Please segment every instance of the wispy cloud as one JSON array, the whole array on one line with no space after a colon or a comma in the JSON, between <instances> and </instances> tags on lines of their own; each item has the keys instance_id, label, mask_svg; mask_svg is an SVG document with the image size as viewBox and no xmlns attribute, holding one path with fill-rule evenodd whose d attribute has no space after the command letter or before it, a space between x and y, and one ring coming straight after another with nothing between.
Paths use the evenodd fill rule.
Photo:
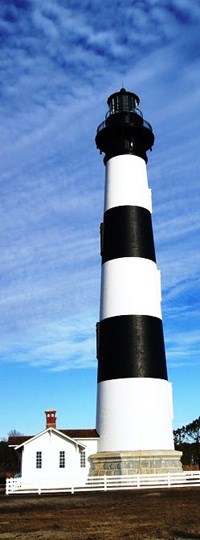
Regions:
<instances>
[{"instance_id":1,"label":"wispy cloud","mask_svg":"<svg viewBox=\"0 0 200 540\"><path fill-rule=\"evenodd\" d=\"M98 231L103 211L103 164L95 149L94 138L96 126L104 119L106 96L123 84L142 96L141 108L145 116L154 125L156 137L155 148L149 159L149 180L153 191L155 240L158 262L162 272L163 294L167 336L172 330L172 318L186 316L189 303L195 321L198 312L191 290L196 289L199 267L198 237L199 231L199 192L197 188L200 135L196 111L199 107L199 28L200 10L197 2L189 4L187 0L166 0L159 4L156 0L136 1L126 4L118 2L104 5L97 0L67 3L61 0L13 0L9 2L3 0L0 7L2 40L1 55L1 138L2 157L0 165L1 177L1 264L0 268L2 317L1 332L4 346L0 355L2 362L21 362L50 369L95 366L94 322L98 316L100 263ZM176 354L181 358L176 344ZM167 339L167 348L171 346Z\"/></svg>"},{"instance_id":2,"label":"wispy cloud","mask_svg":"<svg viewBox=\"0 0 200 540\"><path fill-rule=\"evenodd\" d=\"M29 327L28 331L24 328L24 333L23 338L19 335L18 340L10 334L10 341L9 346L1 341L0 354L3 358L4 364L9 363L16 363L20 365L27 364L27 357L28 362L31 367L46 369L50 371L65 371L71 369L79 369L92 368L96 367L95 332L94 318L90 317L84 318L83 314L80 316L72 317L68 319L44 324Z\"/></svg>"}]
</instances>

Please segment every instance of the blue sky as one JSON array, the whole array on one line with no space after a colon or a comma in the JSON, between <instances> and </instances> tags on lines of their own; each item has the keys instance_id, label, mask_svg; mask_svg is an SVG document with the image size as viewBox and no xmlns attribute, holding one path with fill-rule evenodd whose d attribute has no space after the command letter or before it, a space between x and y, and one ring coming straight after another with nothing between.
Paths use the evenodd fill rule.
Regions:
<instances>
[{"instance_id":1,"label":"blue sky","mask_svg":"<svg viewBox=\"0 0 200 540\"><path fill-rule=\"evenodd\" d=\"M44 0L0 0L1 63L0 114L0 206L1 220L0 243L0 365L1 381L0 404L0 437L6 437L9 431L15 429L24 434L32 434L44 428L44 410L51 407L57 409L58 427L95 427L96 379L95 324L99 317L100 268L99 243L99 227L103 213L104 165L95 147L94 139L97 125L105 118L107 96L123 86L139 95L144 116L153 126L156 139L153 151L149 156L148 175L153 194L153 223L158 266L161 270L163 300L162 307L169 378L173 384L175 428L192 420L200 415L199 382L200 378L199 337L199 274L200 262L199 239L199 215L200 199L199 180L200 44L199 39L200 5L199 0L145 0L102 2L98 0Z\"/></svg>"}]
</instances>

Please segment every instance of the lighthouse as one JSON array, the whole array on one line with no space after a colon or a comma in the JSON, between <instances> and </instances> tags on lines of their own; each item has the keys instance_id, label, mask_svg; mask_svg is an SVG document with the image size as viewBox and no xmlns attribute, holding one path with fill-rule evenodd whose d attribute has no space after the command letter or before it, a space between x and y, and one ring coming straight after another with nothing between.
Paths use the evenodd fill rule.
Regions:
<instances>
[{"instance_id":1,"label":"lighthouse","mask_svg":"<svg viewBox=\"0 0 200 540\"><path fill-rule=\"evenodd\" d=\"M103 221L100 228L101 236L101 260L102 264L101 281L100 318L97 324L97 348L98 370L97 393L97 413L96 428L99 435L98 452L91 456L91 475L116 474L170 472L181 471L180 459L181 453L174 451L172 421L173 417L172 386L168 380L165 351L161 307L161 287L160 272L157 266L152 225L152 200L147 175L147 152L153 148L154 136L151 125L144 119L139 107L140 100L137 95L122 88L119 92L113 93L108 99L108 111L103 122L98 126L96 136L96 147L104 154L105 174L105 196Z\"/></svg>"}]
</instances>

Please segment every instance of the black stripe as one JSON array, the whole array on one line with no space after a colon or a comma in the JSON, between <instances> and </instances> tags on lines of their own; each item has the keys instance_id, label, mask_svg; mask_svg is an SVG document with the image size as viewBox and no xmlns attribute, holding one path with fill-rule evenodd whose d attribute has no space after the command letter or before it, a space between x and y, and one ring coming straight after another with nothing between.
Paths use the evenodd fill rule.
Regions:
<instances>
[{"instance_id":1,"label":"black stripe","mask_svg":"<svg viewBox=\"0 0 200 540\"><path fill-rule=\"evenodd\" d=\"M144 315L125 315L121 316L111 317L103 320L99 323L98 366L98 382L113 379L135 377L145 377L167 379L167 372L165 354L162 320L158 318Z\"/></svg>"},{"instance_id":2,"label":"black stripe","mask_svg":"<svg viewBox=\"0 0 200 540\"><path fill-rule=\"evenodd\" d=\"M140 257L156 261L151 216L150 212L145 208L134 206L119 206L107 210L104 215L104 235L103 242L102 263L112 259L124 257Z\"/></svg>"}]
</instances>

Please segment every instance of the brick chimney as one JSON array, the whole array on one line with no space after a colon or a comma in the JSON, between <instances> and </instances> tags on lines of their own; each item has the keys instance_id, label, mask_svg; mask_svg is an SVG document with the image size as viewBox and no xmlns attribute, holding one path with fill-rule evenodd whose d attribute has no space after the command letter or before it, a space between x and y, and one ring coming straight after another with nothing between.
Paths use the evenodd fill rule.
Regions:
<instances>
[{"instance_id":1,"label":"brick chimney","mask_svg":"<svg viewBox=\"0 0 200 540\"><path fill-rule=\"evenodd\" d=\"M56 430L56 419L57 421L56 414L56 410L50 409L45 411L46 419L46 429L51 428L55 428Z\"/></svg>"}]
</instances>

